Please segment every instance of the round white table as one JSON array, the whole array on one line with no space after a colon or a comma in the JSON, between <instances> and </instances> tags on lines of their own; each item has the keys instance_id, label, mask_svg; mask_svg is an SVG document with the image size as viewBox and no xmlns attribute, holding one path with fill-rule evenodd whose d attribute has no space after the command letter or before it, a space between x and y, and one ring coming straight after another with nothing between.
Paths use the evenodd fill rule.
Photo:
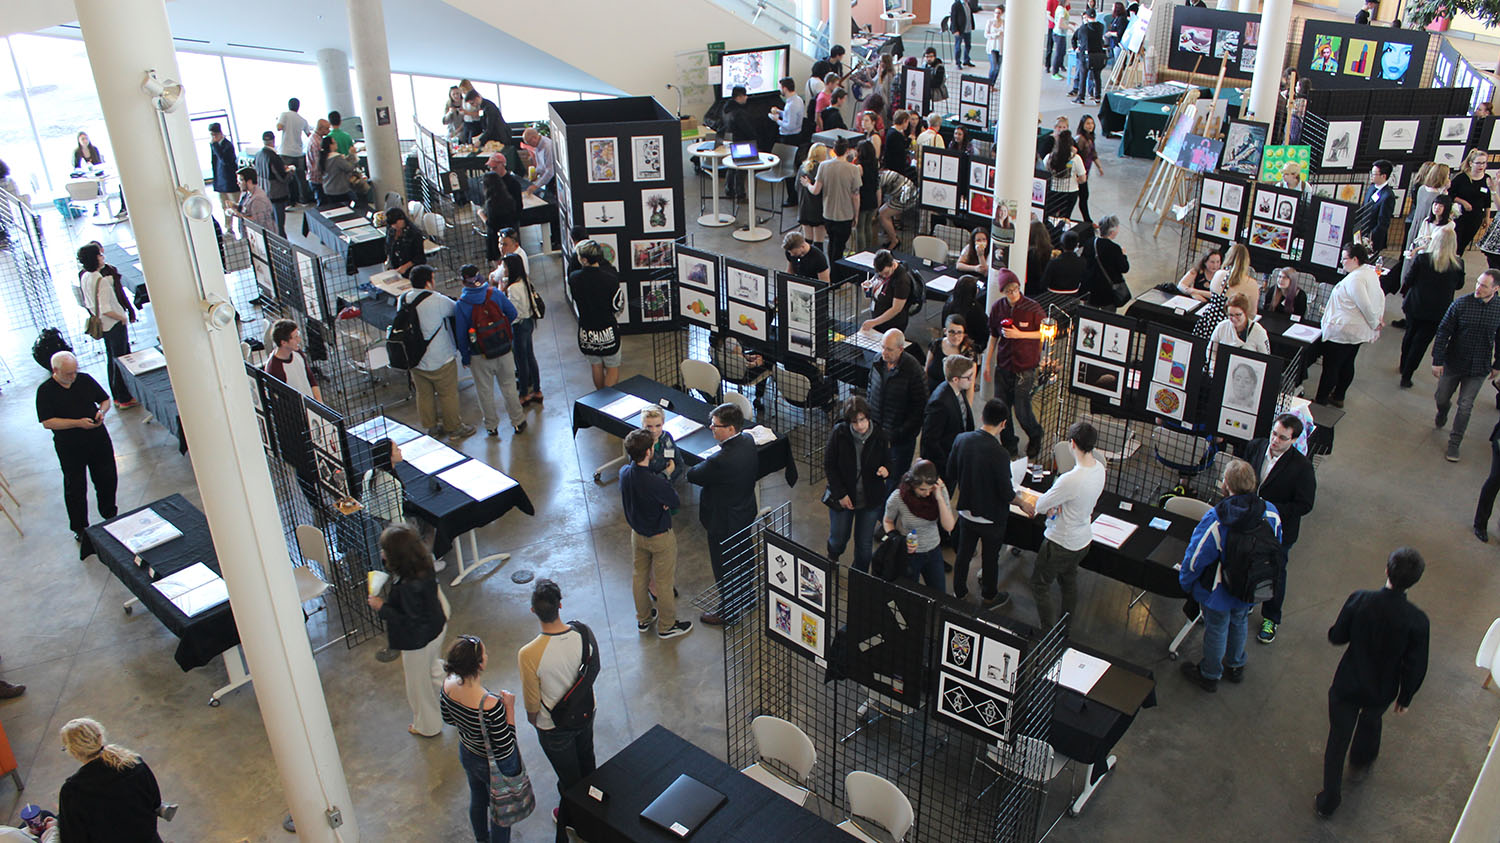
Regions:
<instances>
[{"instance_id":1,"label":"round white table","mask_svg":"<svg viewBox=\"0 0 1500 843\"><path fill-rule=\"evenodd\" d=\"M915 13L908 11L900 11L896 12L885 12L881 13L880 18L888 23L887 30L888 34L895 35L900 33L901 24L910 22L916 19Z\"/></svg>"},{"instance_id":2,"label":"round white table","mask_svg":"<svg viewBox=\"0 0 1500 843\"><path fill-rule=\"evenodd\" d=\"M758 226L756 206L756 181L754 173L772 168L778 165L780 161L779 156L762 152L756 162L741 164L735 162L731 159L725 162L726 166L745 172L747 185L747 223L745 228L731 232L734 238L742 241L755 242L767 240L772 236L772 232L766 228Z\"/></svg>"},{"instance_id":3,"label":"round white table","mask_svg":"<svg viewBox=\"0 0 1500 843\"><path fill-rule=\"evenodd\" d=\"M698 217L698 223L703 226L720 227L733 224L736 218L733 214L720 212L720 161L728 155L728 147L713 141L706 141L693 146L690 151L691 156L710 161L711 167L712 201L711 212Z\"/></svg>"}]
</instances>

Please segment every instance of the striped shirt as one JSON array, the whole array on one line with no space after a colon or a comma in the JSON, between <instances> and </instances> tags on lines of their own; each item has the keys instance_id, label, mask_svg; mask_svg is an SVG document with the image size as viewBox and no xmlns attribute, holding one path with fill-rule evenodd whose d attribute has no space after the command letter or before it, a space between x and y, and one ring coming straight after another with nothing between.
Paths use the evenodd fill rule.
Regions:
<instances>
[{"instance_id":1,"label":"striped shirt","mask_svg":"<svg viewBox=\"0 0 1500 843\"><path fill-rule=\"evenodd\" d=\"M440 709L443 721L456 727L463 746L472 753L485 758L485 740L481 731L479 711L452 699L444 690L440 695ZM491 744L495 751L494 761L504 759L516 751L515 727L507 722L504 703L500 702L494 708L484 711L485 725Z\"/></svg>"}]
</instances>

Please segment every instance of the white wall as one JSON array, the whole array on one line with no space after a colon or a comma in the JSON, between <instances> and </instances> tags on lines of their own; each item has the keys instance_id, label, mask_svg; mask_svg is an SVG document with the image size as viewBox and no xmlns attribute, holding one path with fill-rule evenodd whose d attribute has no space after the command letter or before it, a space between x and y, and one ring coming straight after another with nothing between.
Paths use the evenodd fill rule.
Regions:
<instances>
[{"instance_id":1,"label":"white wall","mask_svg":"<svg viewBox=\"0 0 1500 843\"><path fill-rule=\"evenodd\" d=\"M517 0L447 0L448 4L632 95L655 96L670 109L676 101L664 85L677 82L676 53L691 50L704 51L708 42L723 41L728 49L748 48L782 43L757 27L708 0L550 0L540 15L536 3ZM791 75L800 80L809 75L812 58L793 50ZM689 102L685 113L700 115L709 102Z\"/></svg>"},{"instance_id":2,"label":"white wall","mask_svg":"<svg viewBox=\"0 0 1500 843\"><path fill-rule=\"evenodd\" d=\"M0 0L0 36L31 32L53 26L75 22L78 17L72 0Z\"/></svg>"}]
</instances>

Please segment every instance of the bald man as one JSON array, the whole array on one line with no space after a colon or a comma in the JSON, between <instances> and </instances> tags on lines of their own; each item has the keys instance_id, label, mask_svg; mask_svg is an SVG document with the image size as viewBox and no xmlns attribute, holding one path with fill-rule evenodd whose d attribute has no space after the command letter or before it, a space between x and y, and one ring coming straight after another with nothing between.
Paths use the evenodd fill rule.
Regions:
<instances>
[{"instance_id":1,"label":"bald man","mask_svg":"<svg viewBox=\"0 0 1500 843\"><path fill-rule=\"evenodd\" d=\"M59 351L50 358L51 376L38 387L36 398L37 415L42 426L53 433L54 445L63 474L64 499L70 527L81 547L80 559L93 552L82 531L89 525L86 480L92 477L98 511L104 521L117 515L116 494L118 478L112 442L103 421L111 408L109 396L94 378L78 371L78 361L71 352Z\"/></svg>"},{"instance_id":2,"label":"bald man","mask_svg":"<svg viewBox=\"0 0 1500 843\"><path fill-rule=\"evenodd\" d=\"M921 363L907 351L904 333L897 328L884 332L880 356L871 368L868 385L868 400L870 407L870 418L886 435L891 443L892 471L887 481L888 491L899 483L900 475L910 468L915 453L917 437L923 423L925 405L929 394L925 371Z\"/></svg>"},{"instance_id":3,"label":"bald man","mask_svg":"<svg viewBox=\"0 0 1500 843\"><path fill-rule=\"evenodd\" d=\"M522 144L531 150L535 169L534 176L526 188L526 193L533 194L550 188L555 174L555 147L551 139L542 135L534 128L528 127L523 133Z\"/></svg>"}]
</instances>

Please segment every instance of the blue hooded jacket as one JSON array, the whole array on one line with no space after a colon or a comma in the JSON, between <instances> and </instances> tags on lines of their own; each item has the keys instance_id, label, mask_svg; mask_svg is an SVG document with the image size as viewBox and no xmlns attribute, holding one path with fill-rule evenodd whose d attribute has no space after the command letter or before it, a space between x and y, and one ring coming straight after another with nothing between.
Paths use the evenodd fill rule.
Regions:
<instances>
[{"instance_id":1,"label":"blue hooded jacket","mask_svg":"<svg viewBox=\"0 0 1500 843\"><path fill-rule=\"evenodd\" d=\"M469 366L472 351L469 333L473 309L483 303L487 290L512 324L518 317L518 312L504 292L486 283L479 286L465 286L456 302L453 326L455 343L464 366Z\"/></svg>"},{"instance_id":2,"label":"blue hooded jacket","mask_svg":"<svg viewBox=\"0 0 1500 843\"><path fill-rule=\"evenodd\" d=\"M1215 563L1222 561L1225 532L1229 526L1245 530L1257 519L1265 519L1271 526L1278 540L1282 540L1281 518L1274 505L1264 501L1252 492L1225 498L1204 516L1194 530L1180 567L1179 578L1182 589L1187 592L1203 607L1222 612L1243 608L1250 605L1231 596L1222 581L1222 565L1215 576L1212 589L1206 588L1198 581L1204 570Z\"/></svg>"}]
</instances>

